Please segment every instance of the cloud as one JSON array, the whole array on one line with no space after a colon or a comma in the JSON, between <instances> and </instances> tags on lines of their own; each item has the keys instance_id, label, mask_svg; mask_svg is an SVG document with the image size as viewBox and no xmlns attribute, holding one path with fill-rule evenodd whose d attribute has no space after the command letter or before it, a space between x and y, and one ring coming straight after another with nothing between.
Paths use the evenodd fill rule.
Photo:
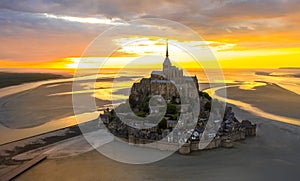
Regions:
<instances>
[{"instance_id":1,"label":"cloud","mask_svg":"<svg viewBox=\"0 0 300 181\"><path fill-rule=\"evenodd\" d=\"M127 25L128 21L140 18L166 18L183 24L194 29L207 40L218 42L226 42L226 44L233 44L235 49L241 49L267 47L276 47L281 46L288 47L297 46L300 28L299 14L300 4L298 0L266 0L262 1L254 0L192 0L188 1L174 0L153 0L151 1L121 0L23 0L0 0L0 41L2 42L0 46L0 59L24 61L42 61L70 56L80 56L84 49L94 38L105 30L115 25ZM144 20L144 24L138 24L132 23L130 28L134 27L137 36L142 36L146 34L153 36L163 28L165 33L160 36L172 36L176 30L169 29L167 24L154 25ZM177 39L188 39L188 34Z\"/></svg>"},{"instance_id":2,"label":"cloud","mask_svg":"<svg viewBox=\"0 0 300 181\"><path fill-rule=\"evenodd\" d=\"M50 18L64 20L72 22L84 23L93 24L97 24L114 25L128 25L128 23L127 23L123 21L123 23L120 19L116 18L110 19L104 17L100 18L86 17L81 17L65 16L61 16L45 13L43 13L44 16L48 18Z\"/></svg>"}]
</instances>

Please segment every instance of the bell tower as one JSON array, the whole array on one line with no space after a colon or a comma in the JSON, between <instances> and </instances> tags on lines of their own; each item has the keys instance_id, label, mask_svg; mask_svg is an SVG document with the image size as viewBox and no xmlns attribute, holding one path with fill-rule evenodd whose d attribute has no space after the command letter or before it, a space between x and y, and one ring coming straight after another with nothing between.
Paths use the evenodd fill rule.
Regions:
<instances>
[{"instance_id":1,"label":"bell tower","mask_svg":"<svg viewBox=\"0 0 300 181\"><path fill-rule=\"evenodd\" d=\"M171 63L169 58L168 45L168 39L166 42L166 57L163 64L163 71L165 75L168 75L169 70L171 66Z\"/></svg>"}]
</instances>

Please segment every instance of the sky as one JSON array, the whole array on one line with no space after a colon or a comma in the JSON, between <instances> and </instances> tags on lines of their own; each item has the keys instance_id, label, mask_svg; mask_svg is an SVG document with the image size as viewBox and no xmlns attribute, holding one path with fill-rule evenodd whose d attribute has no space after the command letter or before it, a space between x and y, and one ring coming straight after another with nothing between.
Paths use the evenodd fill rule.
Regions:
<instances>
[{"instance_id":1,"label":"sky","mask_svg":"<svg viewBox=\"0 0 300 181\"><path fill-rule=\"evenodd\" d=\"M198 48L203 46L203 42L210 48L213 54L223 68L267 68L290 67L300 67L300 0L294 0L192 0L188 1L174 0L153 0L149 1L121 0L34 0L0 0L0 68L55 68L59 69L70 68L76 68L79 59L84 53L89 45L100 35L119 25L122 31L111 33L110 41L97 48L97 55L98 59L92 58L87 61L102 61L108 55L106 50L115 50L111 56L114 61L111 67L117 66L120 62L146 55L163 55L165 50L164 38L168 38L171 43L170 49L172 49L171 59L177 59L181 57L174 45L179 42L183 43L187 46ZM193 39L184 29L170 26L166 23L149 24L148 20L138 22L134 21L143 18L154 18L167 19L182 24L196 32L202 37L201 41ZM121 41L128 40L143 39L142 43L124 46ZM129 37L124 31L133 33ZM187 59L185 65L190 65ZM183 36L176 36L179 32Z\"/></svg>"}]
</instances>

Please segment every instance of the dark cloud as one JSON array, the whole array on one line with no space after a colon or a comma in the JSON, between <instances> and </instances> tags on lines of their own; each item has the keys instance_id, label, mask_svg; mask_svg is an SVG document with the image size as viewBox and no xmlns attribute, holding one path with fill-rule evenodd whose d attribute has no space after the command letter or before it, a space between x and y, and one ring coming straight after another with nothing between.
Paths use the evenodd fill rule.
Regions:
<instances>
[{"instance_id":1,"label":"dark cloud","mask_svg":"<svg viewBox=\"0 0 300 181\"><path fill-rule=\"evenodd\" d=\"M112 26L107 24L90 24L68 21L63 19L46 17L45 13L56 16L68 16L84 18L84 17L105 18L111 19L116 18L121 22L128 21L140 18L166 18L183 24L189 26L208 39L227 39L234 38L238 36L243 40L243 35L249 35L262 36L266 33L279 33L285 31L287 35L299 31L299 17L298 12L300 8L299 0L204 0L192 0L188 1L176 0L155 0L147 1L125 0L0 0L0 41L8 43L0 46L0 59L19 59L24 56L20 51L31 53L31 55L27 55L28 60L40 60L52 54L58 54L62 57L73 55L78 55L79 50L84 48L91 40L106 29ZM150 34L155 34L155 28L144 27L136 25L138 35L141 29L146 30L151 30ZM27 45L21 39L31 40ZM47 52L43 51L44 45L48 48ZM79 48L75 48L75 44L80 44ZM34 54L35 58L29 58ZM168 30L171 34L173 30Z\"/></svg>"},{"instance_id":2,"label":"dark cloud","mask_svg":"<svg viewBox=\"0 0 300 181\"><path fill-rule=\"evenodd\" d=\"M256 0L192 0L188 1L174 0L153 0L149 1L123 0L66 0L2 0L0 3L0 9L15 11L21 13L45 13L68 16L91 17L96 17L117 18L128 21L133 19L149 17L165 18L183 23L186 25L196 28L200 28L210 32L214 30L218 31L221 29L225 32L226 27L251 19L264 19L282 17L298 11L300 7L300 4L298 0L266 0L262 1ZM35 17L31 16L33 21L37 21ZM28 18L26 21L30 21ZM68 26L72 26L70 23Z\"/></svg>"}]
</instances>

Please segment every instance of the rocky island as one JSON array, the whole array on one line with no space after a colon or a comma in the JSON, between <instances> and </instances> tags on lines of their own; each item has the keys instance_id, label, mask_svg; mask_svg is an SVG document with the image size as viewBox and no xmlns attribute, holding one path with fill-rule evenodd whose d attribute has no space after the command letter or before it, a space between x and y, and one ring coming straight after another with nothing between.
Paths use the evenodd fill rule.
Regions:
<instances>
[{"instance_id":1,"label":"rocky island","mask_svg":"<svg viewBox=\"0 0 300 181\"><path fill-rule=\"evenodd\" d=\"M224 112L212 111L212 103L222 105L220 101L211 98L207 93L200 91L197 76L185 76L183 70L173 66L169 58L168 47L167 43L166 54L162 71L153 71L150 78L142 78L140 81L133 84L131 90L128 100L124 103L119 105L114 109L107 109L99 118L101 123L105 125L111 133L123 140L135 145L155 148L163 150L177 150L179 147L179 153L183 154L187 154L192 151L222 147L231 148L235 141L244 140L247 136L256 136L256 125L247 120L238 121L231 107L224 105ZM221 118L217 120L215 114L222 114Z\"/></svg>"}]
</instances>

